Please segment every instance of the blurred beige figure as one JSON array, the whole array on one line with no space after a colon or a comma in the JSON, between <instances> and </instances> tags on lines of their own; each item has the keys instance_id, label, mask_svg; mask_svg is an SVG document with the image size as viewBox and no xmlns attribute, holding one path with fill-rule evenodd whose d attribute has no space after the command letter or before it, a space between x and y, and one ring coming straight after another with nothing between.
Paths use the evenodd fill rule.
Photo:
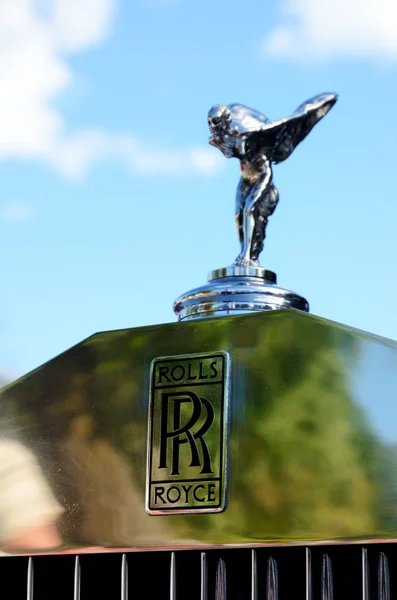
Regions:
<instances>
[{"instance_id":1,"label":"blurred beige figure","mask_svg":"<svg viewBox=\"0 0 397 600\"><path fill-rule=\"evenodd\" d=\"M29 550L40 550L58 547L62 542L55 522L63 510L54 497L42 473L39 465L33 453L19 442L10 440L0 440L0 548L7 552L19 552Z\"/></svg>"},{"instance_id":2,"label":"blurred beige figure","mask_svg":"<svg viewBox=\"0 0 397 600\"><path fill-rule=\"evenodd\" d=\"M70 425L69 437L61 443L65 472L70 468L69 484L73 484L74 488L64 492L73 508L72 512L65 511L65 523L60 526L66 535L73 531L73 543L84 546L121 547L150 544L150 543L167 545L172 537L164 520L148 518L144 510L144 494L130 465L123 454L114 448L111 441L95 433L95 422L92 415L86 413L75 417Z\"/></svg>"}]
</instances>

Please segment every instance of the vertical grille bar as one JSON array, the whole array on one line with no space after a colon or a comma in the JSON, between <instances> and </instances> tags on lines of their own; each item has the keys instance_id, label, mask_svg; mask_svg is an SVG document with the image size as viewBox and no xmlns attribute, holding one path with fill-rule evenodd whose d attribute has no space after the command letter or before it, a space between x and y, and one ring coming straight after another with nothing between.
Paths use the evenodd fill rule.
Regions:
<instances>
[{"instance_id":1,"label":"vertical grille bar","mask_svg":"<svg viewBox=\"0 0 397 600\"><path fill-rule=\"evenodd\" d=\"M368 557L368 553L367 549L363 547L362 550L362 600L369 600L369 570Z\"/></svg>"},{"instance_id":2,"label":"vertical grille bar","mask_svg":"<svg viewBox=\"0 0 397 600\"><path fill-rule=\"evenodd\" d=\"M171 552L170 571L170 600L176 600L176 563L175 552Z\"/></svg>"},{"instance_id":3,"label":"vertical grille bar","mask_svg":"<svg viewBox=\"0 0 397 600\"><path fill-rule=\"evenodd\" d=\"M313 596L312 583L312 571L311 550L308 548L306 548L306 600L312 600Z\"/></svg>"},{"instance_id":4,"label":"vertical grille bar","mask_svg":"<svg viewBox=\"0 0 397 600\"><path fill-rule=\"evenodd\" d=\"M226 567L223 559L219 559L216 574L216 583L215 596L215 600L227 600L226 582Z\"/></svg>"},{"instance_id":5,"label":"vertical grille bar","mask_svg":"<svg viewBox=\"0 0 397 600\"><path fill-rule=\"evenodd\" d=\"M378 600L390 600L390 580L389 571L388 560L384 552L379 553L378 572Z\"/></svg>"},{"instance_id":6,"label":"vertical grille bar","mask_svg":"<svg viewBox=\"0 0 397 600\"><path fill-rule=\"evenodd\" d=\"M33 600L34 586L34 572L33 559L31 556L28 561L27 582L27 600Z\"/></svg>"},{"instance_id":7,"label":"vertical grille bar","mask_svg":"<svg viewBox=\"0 0 397 600\"><path fill-rule=\"evenodd\" d=\"M257 555L255 550L252 550L251 555L251 600L257 600L258 596L258 590L257 567Z\"/></svg>"},{"instance_id":8,"label":"vertical grille bar","mask_svg":"<svg viewBox=\"0 0 397 600\"><path fill-rule=\"evenodd\" d=\"M126 553L122 555L121 574L121 600L128 600L128 566Z\"/></svg>"},{"instance_id":9,"label":"vertical grille bar","mask_svg":"<svg viewBox=\"0 0 397 600\"><path fill-rule=\"evenodd\" d=\"M208 574L207 559L206 555L203 551L201 554L201 588L200 599L203 600L208 600Z\"/></svg>"},{"instance_id":10,"label":"vertical grille bar","mask_svg":"<svg viewBox=\"0 0 397 600\"><path fill-rule=\"evenodd\" d=\"M79 556L76 556L75 560L74 577L74 600L80 600L81 582L81 568L80 563Z\"/></svg>"},{"instance_id":11,"label":"vertical grille bar","mask_svg":"<svg viewBox=\"0 0 397 600\"><path fill-rule=\"evenodd\" d=\"M278 580L277 563L271 556L268 560L267 567L266 593L267 600L278 600Z\"/></svg>"},{"instance_id":12,"label":"vertical grille bar","mask_svg":"<svg viewBox=\"0 0 397 600\"><path fill-rule=\"evenodd\" d=\"M332 565L330 557L326 554L323 555L322 566L321 589L321 596L322 600L333 600L333 586Z\"/></svg>"}]
</instances>

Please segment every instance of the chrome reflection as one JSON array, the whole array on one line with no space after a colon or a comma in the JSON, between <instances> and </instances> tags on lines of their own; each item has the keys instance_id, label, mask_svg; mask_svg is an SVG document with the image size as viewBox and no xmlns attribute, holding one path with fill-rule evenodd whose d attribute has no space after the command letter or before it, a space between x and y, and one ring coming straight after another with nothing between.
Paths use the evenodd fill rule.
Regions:
<instances>
[{"instance_id":1,"label":"chrome reflection","mask_svg":"<svg viewBox=\"0 0 397 600\"><path fill-rule=\"evenodd\" d=\"M321 586L321 600L333 600L333 586L332 563L330 557L324 553L322 563Z\"/></svg>"},{"instance_id":2,"label":"chrome reflection","mask_svg":"<svg viewBox=\"0 0 397 600\"><path fill-rule=\"evenodd\" d=\"M78 554L93 548L100 552L134 549L179 548L205 549L238 544L252 549L252 545L301 543L303 547L326 540L332 542L397 539L397 484L397 420L395 416L395 396L397 389L397 345L300 312L277 312L159 326L97 335L1 391L0 447L12 447L23 453L30 470L10 462L12 479L2 480L0 463L0 488L35 479L35 486L46 491L35 513L45 517L28 536L26 529L34 503L27 500L30 495L20 494L20 502L0 503L0 534L12 508L13 521L25 531L4 533L0 545L4 552L23 553L49 549L55 553L73 550ZM149 372L150 362L157 356L172 356L199 352L228 352L231 358L228 478L230 482L227 509L219 514L149 516L144 509L146 466Z\"/></svg>"},{"instance_id":3,"label":"chrome reflection","mask_svg":"<svg viewBox=\"0 0 397 600\"><path fill-rule=\"evenodd\" d=\"M266 588L267 600L278 600L278 577L277 564L275 560L270 557L267 564L267 575Z\"/></svg>"},{"instance_id":4,"label":"chrome reflection","mask_svg":"<svg viewBox=\"0 0 397 600\"><path fill-rule=\"evenodd\" d=\"M378 596L379 600L390 600L390 580L388 559L385 553L381 552L379 556L378 571Z\"/></svg>"},{"instance_id":5,"label":"chrome reflection","mask_svg":"<svg viewBox=\"0 0 397 600\"><path fill-rule=\"evenodd\" d=\"M219 559L217 567L216 576L215 596L215 600L226 600L227 598L226 568L225 563L223 559Z\"/></svg>"}]
</instances>

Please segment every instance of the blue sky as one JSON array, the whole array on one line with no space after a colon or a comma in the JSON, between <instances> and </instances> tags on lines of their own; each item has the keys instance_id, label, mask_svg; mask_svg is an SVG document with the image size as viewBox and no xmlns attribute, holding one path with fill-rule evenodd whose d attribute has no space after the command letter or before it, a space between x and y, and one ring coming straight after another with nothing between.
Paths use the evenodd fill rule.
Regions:
<instances>
[{"instance_id":1,"label":"blue sky","mask_svg":"<svg viewBox=\"0 0 397 600\"><path fill-rule=\"evenodd\" d=\"M226 159L208 145L207 110L215 103L242 102L277 118L292 112L302 101L321 91L336 91L341 95L336 106L286 162L274 168L281 201L270 222L261 264L278 273L279 283L308 297L312 313L397 340L397 252L396 151L397 121L397 5L389 0L361 0L359 14L355 0L247 0L243 3L236 0L67 0L0 0L0 253L2 284L0 299L0 372L10 377L22 374L97 331L173 321L172 302L182 293L205 282L208 270L229 264L239 252L233 217L238 162Z\"/></svg>"}]
</instances>

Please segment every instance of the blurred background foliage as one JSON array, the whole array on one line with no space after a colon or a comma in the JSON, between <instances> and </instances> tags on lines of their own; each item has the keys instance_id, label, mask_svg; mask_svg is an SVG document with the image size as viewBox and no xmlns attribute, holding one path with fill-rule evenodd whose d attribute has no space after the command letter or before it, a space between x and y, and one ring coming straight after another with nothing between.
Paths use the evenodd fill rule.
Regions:
<instances>
[{"instance_id":1,"label":"blurred background foliage","mask_svg":"<svg viewBox=\"0 0 397 600\"><path fill-rule=\"evenodd\" d=\"M110 546L168 545L176 541L212 543L353 539L395 535L397 528L397 447L385 445L373 431L351 388L350 371L359 359L363 345L381 342L309 315L292 312L277 313L165 325L97 334L2 391L3 433L15 437L34 450L57 497L65 508L62 527L65 543ZM212 351L229 350L232 359L229 506L223 514L156 517L147 516L144 509L146 466L147 415L150 363L154 357Z\"/></svg>"}]
</instances>

